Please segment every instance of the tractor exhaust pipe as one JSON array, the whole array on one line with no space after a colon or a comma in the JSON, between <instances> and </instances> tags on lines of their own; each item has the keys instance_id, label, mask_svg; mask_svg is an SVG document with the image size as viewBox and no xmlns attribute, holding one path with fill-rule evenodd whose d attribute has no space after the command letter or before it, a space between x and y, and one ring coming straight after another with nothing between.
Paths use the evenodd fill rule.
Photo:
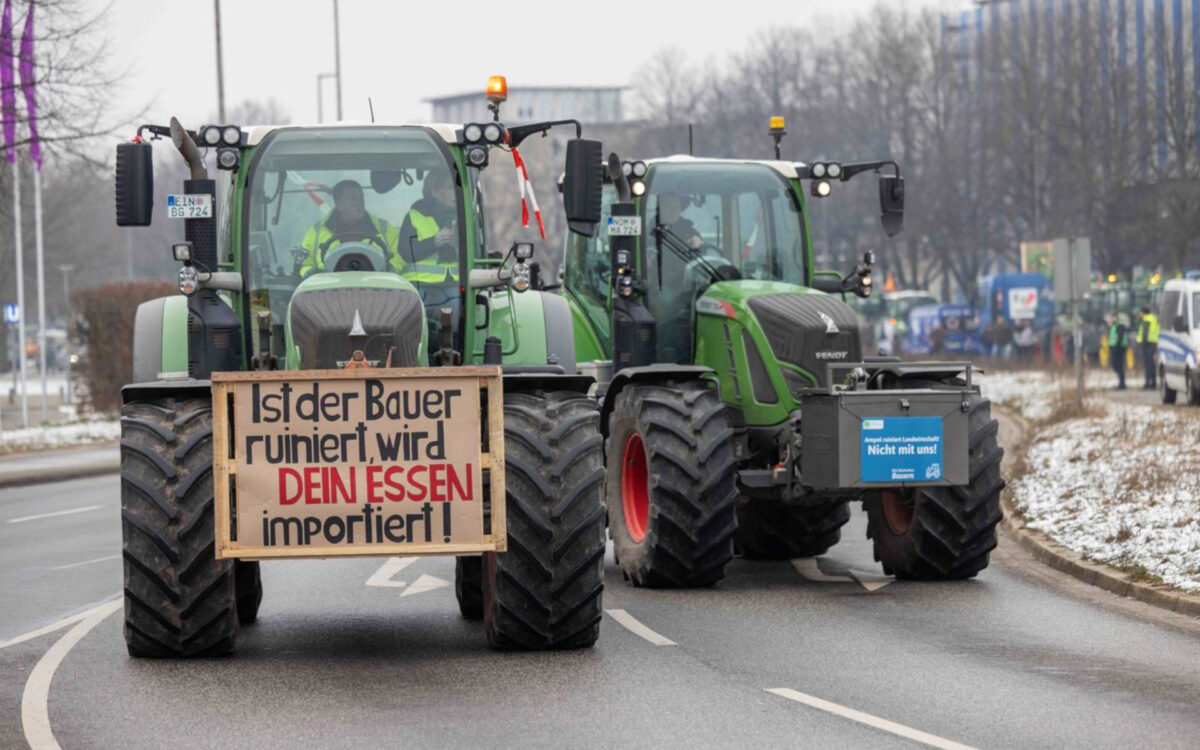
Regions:
<instances>
[{"instance_id":1,"label":"tractor exhaust pipe","mask_svg":"<svg viewBox=\"0 0 1200 750\"><path fill-rule=\"evenodd\" d=\"M191 172L191 180L206 180L208 176L199 150L186 129L182 125L177 118L172 117L170 121L170 133L172 141L183 157Z\"/></svg>"}]
</instances>

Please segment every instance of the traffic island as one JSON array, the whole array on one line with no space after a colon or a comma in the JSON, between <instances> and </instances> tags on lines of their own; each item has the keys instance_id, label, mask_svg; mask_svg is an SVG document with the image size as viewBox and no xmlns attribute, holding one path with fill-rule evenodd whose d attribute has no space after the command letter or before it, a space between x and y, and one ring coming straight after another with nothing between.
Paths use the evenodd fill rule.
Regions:
<instances>
[{"instance_id":1,"label":"traffic island","mask_svg":"<svg viewBox=\"0 0 1200 750\"><path fill-rule=\"evenodd\" d=\"M1003 499L1004 528L1037 559L1084 582L1176 612L1200 617L1200 449L1189 437L1200 423L1200 411L1117 401L1109 394L1106 373L1093 373L1082 409L1073 398L1073 376L1069 373L1028 371L991 374L984 379L984 389L1023 429L1024 436L1013 463L1013 477Z\"/></svg>"}]
</instances>

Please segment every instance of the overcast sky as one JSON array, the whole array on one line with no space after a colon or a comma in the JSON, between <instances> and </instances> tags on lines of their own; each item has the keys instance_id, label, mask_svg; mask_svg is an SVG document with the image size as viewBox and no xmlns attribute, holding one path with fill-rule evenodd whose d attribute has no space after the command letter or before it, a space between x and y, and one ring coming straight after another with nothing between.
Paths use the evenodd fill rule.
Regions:
<instances>
[{"instance_id":1,"label":"overcast sky","mask_svg":"<svg viewBox=\"0 0 1200 750\"><path fill-rule=\"evenodd\" d=\"M482 89L488 75L505 74L511 85L627 85L634 81L638 67L660 47L688 48L691 60L723 59L728 52L742 49L753 32L776 24L826 28L844 26L879 0L741 0L727 4L646 0L578 0L507 2L340 0L344 120L368 120L367 97L372 97L378 121L428 121L430 113L427 97ZM115 67L129 74L114 103L127 113L149 106L149 119L158 122L176 114L192 128L217 111L213 10L210 0L175 1L112 0L107 25ZM334 71L332 0L221 0L226 107L247 99L276 98L294 122L316 122L317 74ZM912 6L966 7L967 0L888 0ZM326 120L333 118L334 85L329 79L325 87ZM488 12L487 7L519 9L511 13ZM100 9L110 0L87 0Z\"/></svg>"}]
</instances>

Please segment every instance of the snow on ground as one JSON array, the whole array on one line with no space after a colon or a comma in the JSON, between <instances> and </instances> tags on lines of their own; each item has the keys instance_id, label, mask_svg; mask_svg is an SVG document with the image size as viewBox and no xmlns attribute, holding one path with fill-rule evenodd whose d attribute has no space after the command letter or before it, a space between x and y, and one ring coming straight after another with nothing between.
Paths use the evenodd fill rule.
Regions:
<instances>
[{"instance_id":1,"label":"snow on ground","mask_svg":"<svg viewBox=\"0 0 1200 750\"><path fill-rule=\"evenodd\" d=\"M1041 531L1075 552L1142 577L1156 578L1183 591L1200 591L1200 410L1134 403L1109 396L1117 380L1112 372L1090 369L1086 374L1087 402L1084 413L1073 408L1074 375L1069 370L1064 373L1044 371L999 371L980 376L981 389L986 396L1033 422L1035 431L1025 460L1025 473L1010 483L1011 496L1030 528Z\"/></svg>"},{"instance_id":2,"label":"snow on ground","mask_svg":"<svg viewBox=\"0 0 1200 750\"><path fill-rule=\"evenodd\" d=\"M1040 530L1083 556L1138 574L1153 576L1185 591L1200 591L1200 419L1195 411L1129 404L1111 404L1104 415L1065 421L1039 432L1027 454L1028 472L1012 484L1013 499L1031 528Z\"/></svg>"},{"instance_id":3,"label":"snow on ground","mask_svg":"<svg viewBox=\"0 0 1200 750\"><path fill-rule=\"evenodd\" d=\"M113 441L120 439L120 423L116 420L97 420L58 425L0 431L0 454L57 448L98 442Z\"/></svg>"},{"instance_id":4,"label":"snow on ground","mask_svg":"<svg viewBox=\"0 0 1200 750\"><path fill-rule=\"evenodd\" d=\"M1036 423L1050 418L1062 402L1073 394L1075 380L1074 371L1022 370L999 370L973 376L981 385L982 393L995 403L1002 405ZM1109 390L1116 386L1116 375L1109 370L1087 369L1085 373L1085 387L1089 392Z\"/></svg>"}]
</instances>

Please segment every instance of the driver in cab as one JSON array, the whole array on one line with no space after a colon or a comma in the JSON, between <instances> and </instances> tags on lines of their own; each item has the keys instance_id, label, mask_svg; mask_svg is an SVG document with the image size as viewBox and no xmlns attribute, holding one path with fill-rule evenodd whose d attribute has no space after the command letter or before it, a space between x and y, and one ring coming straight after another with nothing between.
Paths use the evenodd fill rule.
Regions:
<instances>
[{"instance_id":1,"label":"driver in cab","mask_svg":"<svg viewBox=\"0 0 1200 750\"><path fill-rule=\"evenodd\" d=\"M413 203L399 231L400 253L402 261L401 275L411 282L425 284L458 284L458 270L457 206L454 183L448 171L432 171L423 179L422 198Z\"/></svg>"},{"instance_id":2,"label":"driver in cab","mask_svg":"<svg viewBox=\"0 0 1200 750\"><path fill-rule=\"evenodd\" d=\"M382 218L373 216L366 211L364 194L361 186L355 180L342 180L332 188L333 208L326 217L309 228L301 244L305 255L299 270L300 277L304 278L314 271L337 270L325 268L325 258L334 250L345 243L355 242L377 247L384 253L394 271L400 272L404 265L397 253L399 238L399 229Z\"/></svg>"},{"instance_id":3,"label":"driver in cab","mask_svg":"<svg viewBox=\"0 0 1200 750\"><path fill-rule=\"evenodd\" d=\"M683 216L686 200L684 196L670 193L659 194L657 220L660 227L664 228L681 241L685 243L693 250L700 248L703 243L702 237L695 227L692 221Z\"/></svg>"}]
</instances>

